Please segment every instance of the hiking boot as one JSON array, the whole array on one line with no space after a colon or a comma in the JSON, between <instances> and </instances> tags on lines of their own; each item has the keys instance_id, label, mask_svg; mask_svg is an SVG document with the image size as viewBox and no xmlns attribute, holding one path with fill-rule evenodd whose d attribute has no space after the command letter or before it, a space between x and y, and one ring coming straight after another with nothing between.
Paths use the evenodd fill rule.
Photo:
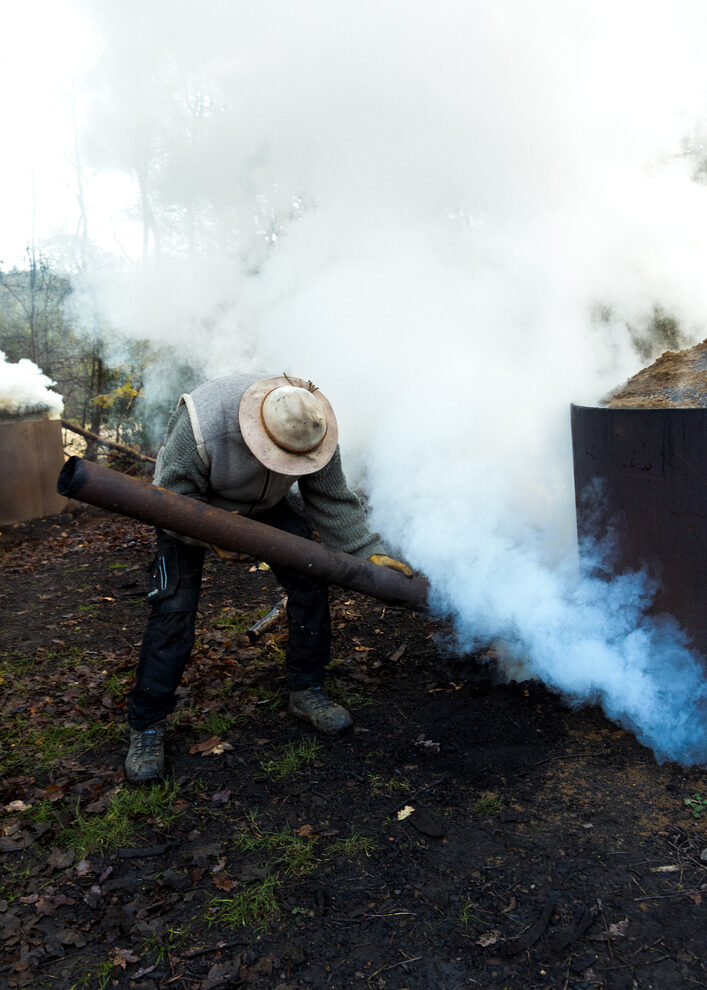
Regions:
<instances>
[{"instance_id":1,"label":"hiking boot","mask_svg":"<svg viewBox=\"0 0 707 990\"><path fill-rule=\"evenodd\" d=\"M164 771L164 741L166 726L166 720L162 720L144 730L130 729L130 742L129 749L125 762L125 771L128 781L136 783L143 782L148 782L161 777Z\"/></svg>"},{"instance_id":2,"label":"hiking boot","mask_svg":"<svg viewBox=\"0 0 707 990\"><path fill-rule=\"evenodd\" d=\"M351 715L346 709L332 701L321 686L308 689L291 692L289 698L289 712L297 717L306 721L325 734L334 735L350 727L353 722Z\"/></svg>"}]
</instances>

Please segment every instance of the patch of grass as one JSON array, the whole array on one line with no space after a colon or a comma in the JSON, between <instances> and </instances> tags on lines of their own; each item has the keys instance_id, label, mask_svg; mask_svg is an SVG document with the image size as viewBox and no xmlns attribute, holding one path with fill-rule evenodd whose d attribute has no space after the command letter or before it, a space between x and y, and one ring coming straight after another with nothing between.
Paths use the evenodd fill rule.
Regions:
<instances>
[{"instance_id":1,"label":"patch of grass","mask_svg":"<svg viewBox=\"0 0 707 990\"><path fill-rule=\"evenodd\" d=\"M104 962L96 965L94 970L86 973L80 980L69 987L69 990L105 990L111 984L114 970L114 965L112 961L108 960Z\"/></svg>"},{"instance_id":2,"label":"patch of grass","mask_svg":"<svg viewBox=\"0 0 707 990\"><path fill-rule=\"evenodd\" d=\"M282 704L283 698L283 690L264 684L249 687L244 693L238 704L242 706L245 710L237 713L237 718L240 722L252 716L252 711L248 711L249 706L257 705L266 711L273 711Z\"/></svg>"},{"instance_id":3,"label":"patch of grass","mask_svg":"<svg viewBox=\"0 0 707 990\"><path fill-rule=\"evenodd\" d=\"M51 650L41 654L41 659L60 663L64 666L69 668L77 666L83 663L96 663L95 658L87 656L78 646L66 646L56 650ZM75 626L72 631L79 628Z\"/></svg>"},{"instance_id":4,"label":"patch of grass","mask_svg":"<svg viewBox=\"0 0 707 990\"><path fill-rule=\"evenodd\" d=\"M125 695L127 691L128 684L131 680L133 675L127 673L119 674L115 673L107 677L103 685L103 693L110 696L117 697L121 697Z\"/></svg>"},{"instance_id":5,"label":"patch of grass","mask_svg":"<svg viewBox=\"0 0 707 990\"><path fill-rule=\"evenodd\" d=\"M195 729L199 728L201 724L202 713L200 708L196 705L190 704L179 708L174 714L171 719L171 724L173 728L178 728L185 727Z\"/></svg>"},{"instance_id":6,"label":"patch of grass","mask_svg":"<svg viewBox=\"0 0 707 990\"><path fill-rule=\"evenodd\" d=\"M490 792L481 796L477 802L473 805L472 809L475 813L480 814L490 815L498 813L503 808L503 797Z\"/></svg>"},{"instance_id":7,"label":"patch of grass","mask_svg":"<svg viewBox=\"0 0 707 990\"><path fill-rule=\"evenodd\" d=\"M285 650L274 642L268 642L264 647L262 651L263 659L270 663L275 663L280 668L285 664Z\"/></svg>"},{"instance_id":8,"label":"patch of grass","mask_svg":"<svg viewBox=\"0 0 707 990\"><path fill-rule=\"evenodd\" d=\"M16 677L24 672L31 670L41 662L36 656L24 654L18 651L3 652L0 652L0 683L8 676Z\"/></svg>"},{"instance_id":9,"label":"patch of grass","mask_svg":"<svg viewBox=\"0 0 707 990\"><path fill-rule=\"evenodd\" d=\"M60 758L87 752L108 742L115 742L123 735L123 729L114 723L103 724L98 722L91 724L48 725L43 727L35 727L30 720L19 716L13 723L8 723L3 727L4 751L0 765L0 773L11 774L30 768L36 771L50 769Z\"/></svg>"},{"instance_id":10,"label":"patch of grass","mask_svg":"<svg viewBox=\"0 0 707 990\"><path fill-rule=\"evenodd\" d=\"M379 774L370 773L367 775L369 785L371 789L371 793L375 796L391 795L399 791L409 790L410 786L409 781L401 777L390 777L386 778Z\"/></svg>"},{"instance_id":11,"label":"patch of grass","mask_svg":"<svg viewBox=\"0 0 707 990\"><path fill-rule=\"evenodd\" d=\"M466 931L471 923L480 924L486 926L486 922L475 913L478 906L471 899L467 898L460 908L458 919L458 924Z\"/></svg>"},{"instance_id":12,"label":"patch of grass","mask_svg":"<svg viewBox=\"0 0 707 990\"><path fill-rule=\"evenodd\" d=\"M136 836L136 822L148 820L165 827L177 816L173 806L178 792L178 782L166 781L139 788L123 788L117 791L105 812L82 817L80 804L77 808L74 823L60 831L56 840L58 845L74 848L79 856L83 857L92 853L110 851L133 844Z\"/></svg>"},{"instance_id":13,"label":"patch of grass","mask_svg":"<svg viewBox=\"0 0 707 990\"><path fill-rule=\"evenodd\" d=\"M348 860L360 855L364 855L368 858L375 849L375 841L369 838L355 834L347 838L336 840L332 842L327 846L326 853L327 858L332 858L341 857Z\"/></svg>"},{"instance_id":14,"label":"patch of grass","mask_svg":"<svg viewBox=\"0 0 707 990\"><path fill-rule=\"evenodd\" d=\"M257 815L251 812L249 827L237 833L234 842L235 848L242 852L263 852L269 855L269 867L282 872L287 876L303 875L312 872L317 863L313 853L318 836L306 835L299 835L291 829L285 829L280 832L261 830L257 822Z\"/></svg>"},{"instance_id":15,"label":"patch of grass","mask_svg":"<svg viewBox=\"0 0 707 990\"><path fill-rule=\"evenodd\" d=\"M236 716L226 712L206 712L197 705L186 705L178 710L171 719L172 726L176 728L187 728L195 736L200 739L205 739L215 735L222 737L228 733L236 724L238 720Z\"/></svg>"},{"instance_id":16,"label":"patch of grass","mask_svg":"<svg viewBox=\"0 0 707 990\"><path fill-rule=\"evenodd\" d=\"M355 711L373 704L373 698L355 690L346 687L334 681L330 681L327 686L327 691L332 700L350 710Z\"/></svg>"},{"instance_id":17,"label":"patch of grass","mask_svg":"<svg viewBox=\"0 0 707 990\"><path fill-rule=\"evenodd\" d=\"M79 605L77 608L77 612L81 613L87 616L91 616L97 613L97 605Z\"/></svg>"},{"instance_id":18,"label":"patch of grass","mask_svg":"<svg viewBox=\"0 0 707 990\"><path fill-rule=\"evenodd\" d=\"M54 804L47 799L42 799L29 807L26 811L22 812L23 817L29 818L34 822L41 824L54 822L56 820L57 810Z\"/></svg>"},{"instance_id":19,"label":"patch of grass","mask_svg":"<svg viewBox=\"0 0 707 990\"><path fill-rule=\"evenodd\" d=\"M275 894L280 884L279 879L272 874L263 879L251 884L231 897L214 899L209 906L208 924L219 923L231 929L251 925L258 931L267 927L267 923L280 916L280 910Z\"/></svg>"},{"instance_id":20,"label":"patch of grass","mask_svg":"<svg viewBox=\"0 0 707 990\"><path fill-rule=\"evenodd\" d=\"M116 562L108 565L108 570L122 570L127 569L130 565L124 562Z\"/></svg>"},{"instance_id":21,"label":"patch of grass","mask_svg":"<svg viewBox=\"0 0 707 990\"><path fill-rule=\"evenodd\" d=\"M287 775L301 770L313 762L321 748L321 743L313 739L304 739L297 743L290 743L283 750L279 757L261 761L260 766L267 775L275 779L280 779Z\"/></svg>"},{"instance_id":22,"label":"patch of grass","mask_svg":"<svg viewBox=\"0 0 707 990\"><path fill-rule=\"evenodd\" d=\"M235 682L235 680L228 680L219 687L210 692L213 699L224 700L230 699L235 692L240 689L241 685Z\"/></svg>"},{"instance_id":23,"label":"patch of grass","mask_svg":"<svg viewBox=\"0 0 707 990\"><path fill-rule=\"evenodd\" d=\"M223 608L213 622L218 627L234 633L243 633L257 620L250 614L244 614L231 608Z\"/></svg>"},{"instance_id":24,"label":"patch of grass","mask_svg":"<svg viewBox=\"0 0 707 990\"><path fill-rule=\"evenodd\" d=\"M206 738L213 736L217 736L222 737L232 730L237 720L235 716L225 713L210 712L206 715L199 728L199 732Z\"/></svg>"},{"instance_id":25,"label":"patch of grass","mask_svg":"<svg viewBox=\"0 0 707 990\"><path fill-rule=\"evenodd\" d=\"M707 814L707 795L696 792L695 794L683 800L684 805L690 809L692 816L695 820L700 820L703 815Z\"/></svg>"},{"instance_id":26,"label":"patch of grass","mask_svg":"<svg viewBox=\"0 0 707 990\"><path fill-rule=\"evenodd\" d=\"M158 965L162 964L184 944L185 940L192 935L188 926L169 927L162 933L153 933L150 937L145 939L141 951Z\"/></svg>"},{"instance_id":27,"label":"patch of grass","mask_svg":"<svg viewBox=\"0 0 707 990\"><path fill-rule=\"evenodd\" d=\"M0 898L5 900L10 903L27 893L26 887L27 881L31 875L31 868L28 864L20 869L15 869L11 861L0 865Z\"/></svg>"}]
</instances>

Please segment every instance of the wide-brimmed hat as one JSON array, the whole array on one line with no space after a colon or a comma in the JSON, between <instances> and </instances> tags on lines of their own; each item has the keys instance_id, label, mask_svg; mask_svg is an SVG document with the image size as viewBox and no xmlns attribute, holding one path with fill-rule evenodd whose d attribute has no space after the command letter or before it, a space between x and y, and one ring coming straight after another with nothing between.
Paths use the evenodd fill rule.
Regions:
<instances>
[{"instance_id":1,"label":"wide-brimmed hat","mask_svg":"<svg viewBox=\"0 0 707 990\"><path fill-rule=\"evenodd\" d=\"M249 387L242 396L238 413L240 429L245 442L257 460L270 470L284 475L299 476L310 474L323 468L334 454L338 441L338 428L332 407L322 392L311 383L302 379L284 374L280 376L260 380Z\"/></svg>"}]
</instances>

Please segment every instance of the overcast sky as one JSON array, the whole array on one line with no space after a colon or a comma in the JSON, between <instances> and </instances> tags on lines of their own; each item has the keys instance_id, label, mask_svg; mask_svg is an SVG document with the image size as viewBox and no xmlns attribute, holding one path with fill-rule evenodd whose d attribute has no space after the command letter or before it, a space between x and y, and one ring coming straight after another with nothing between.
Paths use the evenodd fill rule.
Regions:
<instances>
[{"instance_id":1,"label":"overcast sky","mask_svg":"<svg viewBox=\"0 0 707 990\"><path fill-rule=\"evenodd\" d=\"M0 158L0 263L4 268L23 263L25 249L34 235L38 243L56 234L74 231L78 216L72 142L74 130L71 113L81 114L80 98L72 100L73 87L80 88L81 74L93 63L100 47L97 38L69 0L37 0L30 5L8 4L4 7L0 37L0 90L3 107L3 152ZM122 211L128 194L124 178L107 175L87 190L92 213L93 233L101 232L101 239L107 246L114 242L114 232L127 243L130 239Z\"/></svg>"}]
</instances>

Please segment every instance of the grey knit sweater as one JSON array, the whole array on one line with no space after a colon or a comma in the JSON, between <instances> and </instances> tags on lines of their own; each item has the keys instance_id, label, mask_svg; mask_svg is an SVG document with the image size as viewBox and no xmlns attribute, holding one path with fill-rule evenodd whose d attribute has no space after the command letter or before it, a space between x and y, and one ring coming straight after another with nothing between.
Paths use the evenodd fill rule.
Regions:
<instances>
[{"instance_id":1,"label":"grey knit sweater","mask_svg":"<svg viewBox=\"0 0 707 990\"><path fill-rule=\"evenodd\" d=\"M324 469L297 479L269 471L250 453L240 434L237 414L239 398L246 386L256 379L249 376L229 376L199 387L185 402L183 397L169 421L164 443L158 455L154 483L182 495L197 498L244 515L255 516L276 504L297 481L309 523L329 547L365 558L387 552L379 536L368 528L362 503L348 487L342 468L339 447ZM209 425L210 444L197 444L188 404L192 411L203 410ZM228 473L223 470L224 463L230 467Z\"/></svg>"}]
</instances>

